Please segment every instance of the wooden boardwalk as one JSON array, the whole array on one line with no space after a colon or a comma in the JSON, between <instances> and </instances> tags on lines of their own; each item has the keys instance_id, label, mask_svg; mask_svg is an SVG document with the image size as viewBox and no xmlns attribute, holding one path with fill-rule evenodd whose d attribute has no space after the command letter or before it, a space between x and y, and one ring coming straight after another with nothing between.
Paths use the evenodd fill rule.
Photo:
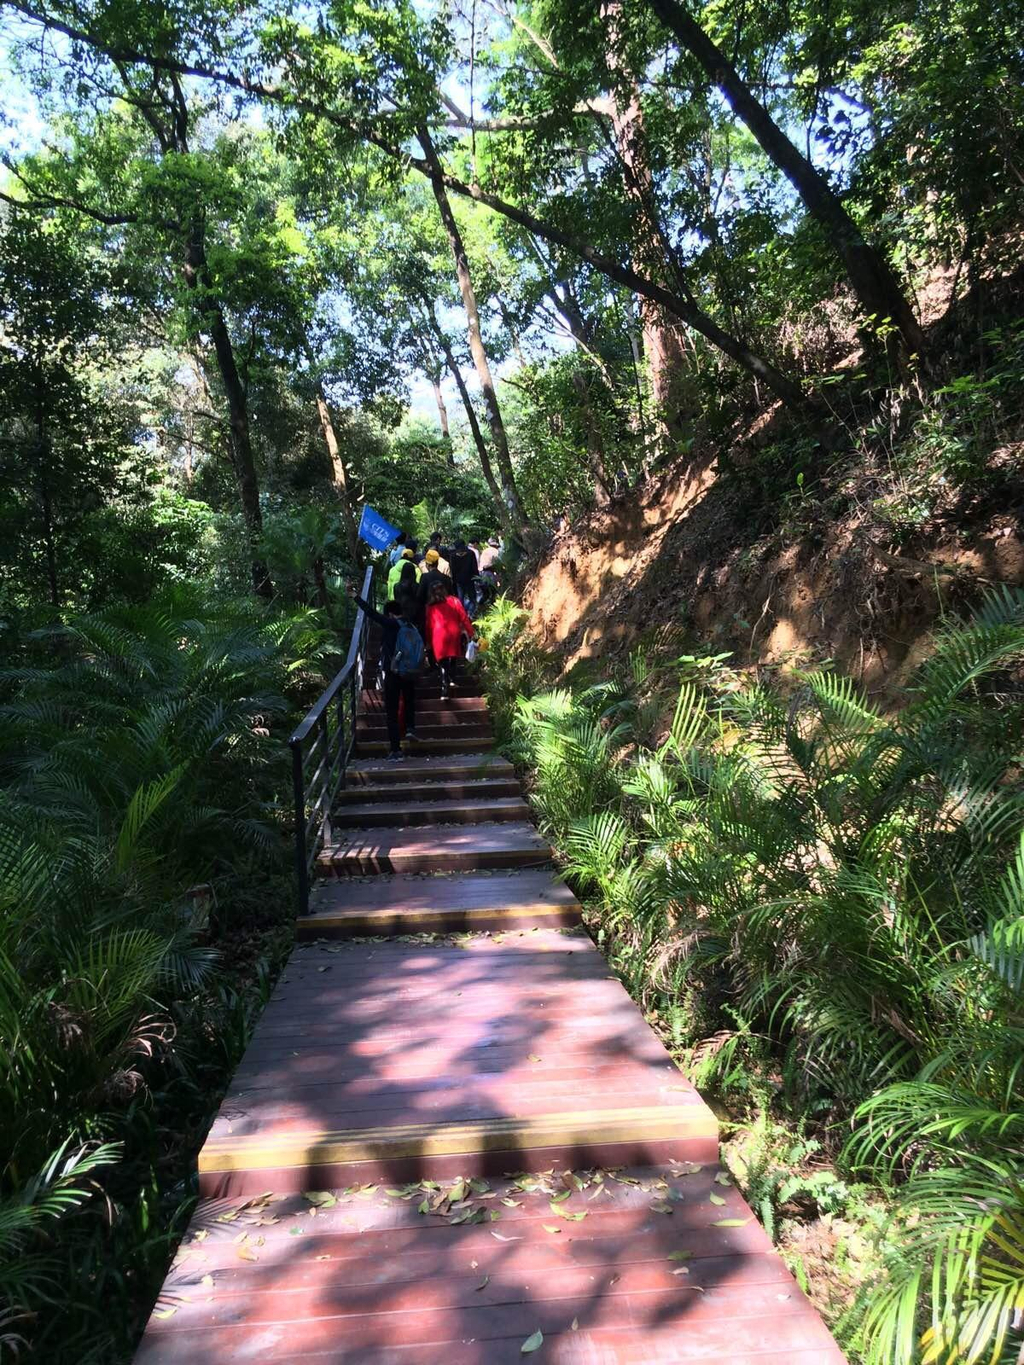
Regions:
<instances>
[{"instance_id":1,"label":"wooden boardwalk","mask_svg":"<svg viewBox=\"0 0 1024 1365\"><path fill-rule=\"evenodd\" d=\"M710 1361L746 1365L840 1365L844 1357L720 1167L716 1118L675 1066L579 923L579 905L551 868L551 850L533 827L510 764L491 752L484 701L464 694L443 709L428 687L417 752L400 765L373 759L380 740L377 694L366 694L359 763L338 806L334 842L319 861L324 881L199 1157L201 1200L138 1351L139 1365L322 1361L359 1365L498 1365L526 1358L569 1365L651 1365Z\"/></svg>"}]
</instances>

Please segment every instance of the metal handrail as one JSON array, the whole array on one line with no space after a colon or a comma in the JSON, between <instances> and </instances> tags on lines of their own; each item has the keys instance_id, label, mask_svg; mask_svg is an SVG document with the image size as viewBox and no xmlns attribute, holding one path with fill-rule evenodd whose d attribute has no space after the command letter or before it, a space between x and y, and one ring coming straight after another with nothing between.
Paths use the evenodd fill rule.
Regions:
<instances>
[{"instance_id":1,"label":"metal handrail","mask_svg":"<svg viewBox=\"0 0 1024 1365\"><path fill-rule=\"evenodd\" d=\"M364 680L369 621L363 609L358 608L345 664L307 713L289 739L293 773L295 863L299 915L308 913L311 872L319 853L332 837L331 816L336 795L344 784L348 762L354 749L356 716ZM361 594L363 600L373 604L374 572L372 564L365 571ZM307 778L306 766L311 757L314 762L313 774Z\"/></svg>"}]
</instances>

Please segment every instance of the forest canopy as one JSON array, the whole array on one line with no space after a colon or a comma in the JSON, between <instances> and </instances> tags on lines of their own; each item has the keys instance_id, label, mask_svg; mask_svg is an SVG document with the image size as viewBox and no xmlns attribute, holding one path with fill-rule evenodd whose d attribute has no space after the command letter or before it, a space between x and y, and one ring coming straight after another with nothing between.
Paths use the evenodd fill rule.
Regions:
<instances>
[{"instance_id":1,"label":"forest canopy","mask_svg":"<svg viewBox=\"0 0 1024 1365\"><path fill-rule=\"evenodd\" d=\"M414 4L181 6L5 3L8 88L37 112L24 128L7 125L3 198L6 551L55 605L97 592L60 568L97 536L128 576L217 542L228 561L247 543L254 589L274 591L262 526L281 498L338 512L349 557L356 556L352 510L368 490L387 501L376 472L450 453L459 477L435 487L476 530L498 522L508 534L586 504L777 400L814 442L841 443L857 403L878 401L878 380L918 394L946 359L940 310L924 286L942 268L946 308L976 287L1019 213L1022 184L1019 16L1013 4L802 9L714 7L698 19L675 0L632 6L475 3L434 11ZM428 447L395 432L413 385L422 421L436 396L437 434ZM60 298L60 312L41 318L40 299ZM398 501L381 509L400 520L411 507Z\"/></svg>"}]
</instances>

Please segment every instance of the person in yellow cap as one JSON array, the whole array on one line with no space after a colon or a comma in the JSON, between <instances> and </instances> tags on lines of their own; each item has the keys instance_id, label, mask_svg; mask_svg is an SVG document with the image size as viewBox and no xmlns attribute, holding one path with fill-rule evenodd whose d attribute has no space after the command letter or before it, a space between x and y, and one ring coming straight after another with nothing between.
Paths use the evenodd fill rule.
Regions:
<instances>
[{"instance_id":1,"label":"person in yellow cap","mask_svg":"<svg viewBox=\"0 0 1024 1365\"><path fill-rule=\"evenodd\" d=\"M447 562L443 560L437 549L431 548L426 552L424 564L424 571L419 583L419 600L422 608L425 609L430 588L435 581L443 583L447 593L453 591L452 583L449 575Z\"/></svg>"},{"instance_id":2,"label":"person in yellow cap","mask_svg":"<svg viewBox=\"0 0 1024 1365\"><path fill-rule=\"evenodd\" d=\"M451 576L450 565L445 552L439 542L431 544L426 553L425 559L428 569L433 568L447 577Z\"/></svg>"},{"instance_id":3,"label":"person in yellow cap","mask_svg":"<svg viewBox=\"0 0 1024 1365\"><path fill-rule=\"evenodd\" d=\"M415 571L416 580L420 577L420 568L414 564L414 552L407 547L400 557L390 569L387 581L387 593L389 598L394 598L399 579L406 564L412 564Z\"/></svg>"}]
</instances>

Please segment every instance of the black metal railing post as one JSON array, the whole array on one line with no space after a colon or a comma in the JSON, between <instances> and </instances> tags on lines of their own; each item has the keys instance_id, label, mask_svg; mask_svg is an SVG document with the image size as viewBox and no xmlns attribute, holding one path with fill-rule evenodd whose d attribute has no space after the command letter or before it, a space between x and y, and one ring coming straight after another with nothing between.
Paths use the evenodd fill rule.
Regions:
<instances>
[{"instance_id":1,"label":"black metal railing post","mask_svg":"<svg viewBox=\"0 0 1024 1365\"><path fill-rule=\"evenodd\" d=\"M341 688L337 696L337 709L338 751L340 768L339 783L340 787L344 787L349 754L349 737L347 732L345 710L346 688ZM355 714L353 710L351 717L351 724L354 732Z\"/></svg>"},{"instance_id":2,"label":"black metal railing post","mask_svg":"<svg viewBox=\"0 0 1024 1365\"><path fill-rule=\"evenodd\" d=\"M306 807L304 777L304 758L301 740L297 740L293 737L290 742L292 760L294 815L295 859L298 911L299 916L307 915L309 906L309 873L306 850Z\"/></svg>"},{"instance_id":3,"label":"black metal railing post","mask_svg":"<svg viewBox=\"0 0 1024 1365\"><path fill-rule=\"evenodd\" d=\"M299 915L308 914L311 873L320 849L332 839L333 803L339 789L345 784L348 762L355 745L355 728L368 636L368 617L360 608L356 615L345 664L311 708L289 740L292 755L295 855ZM374 572L372 566L365 571L362 587L362 598L372 605L374 601ZM336 729L332 737L331 722L331 702L335 702ZM307 778L306 765L312 754L312 775ZM346 718L346 696L349 703L349 712Z\"/></svg>"},{"instance_id":4,"label":"black metal railing post","mask_svg":"<svg viewBox=\"0 0 1024 1365\"><path fill-rule=\"evenodd\" d=\"M334 756L331 738L328 708L320 714L319 725L323 750L323 761L325 772L325 794L327 798L323 805L321 826L323 842L329 845L332 832L331 823L331 805L328 791L334 764Z\"/></svg>"}]
</instances>

